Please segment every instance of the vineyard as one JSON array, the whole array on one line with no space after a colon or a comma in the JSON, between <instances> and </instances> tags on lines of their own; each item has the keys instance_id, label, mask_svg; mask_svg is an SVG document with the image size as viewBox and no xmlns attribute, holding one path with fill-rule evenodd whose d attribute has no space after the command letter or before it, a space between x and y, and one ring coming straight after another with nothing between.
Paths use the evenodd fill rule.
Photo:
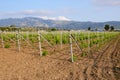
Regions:
<instances>
[{"instance_id":1,"label":"vineyard","mask_svg":"<svg viewBox=\"0 0 120 80\"><path fill-rule=\"evenodd\" d=\"M48 32L44 31L28 32L17 31L15 32L0 32L0 55L6 55L6 57L2 60L1 58L0 60L3 64L5 63L3 62L9 61L5 64L10 66L9 58L8 60L7 58L8 55L11 59L17 60L17 58L21 58L18 61L19 62L12 61L13 64L12 65L11 70L8 70L7 67L5 68L1 68L3 66L0 66L0 70L4 73L0 73L0 75L5 74L6 74L6 78L5 76L0 76L1 80L6 79L15 80L19 80L20 77L23 80L118 80L120 79L119 75L120 71L119 57L120 51L120 33L118 32L100 32L80 31L58 31ZM14 75L7 74L10 72L12 72L12 67L15 67L13 70ZM14 66L16 65L20 65L20 64L24 65L24 66L18 67ZM28 70L27 73L23 71L22 73L21 69ZM24 69L25 65L26 65L27 65L28 69ZM6 68L8 73L5 73ZM33 66L34 67L29 67L29 66ZM6 61L3 60L7 59ZM25 63L28 62L28 64Z\"/></svg>"}]
</instances>

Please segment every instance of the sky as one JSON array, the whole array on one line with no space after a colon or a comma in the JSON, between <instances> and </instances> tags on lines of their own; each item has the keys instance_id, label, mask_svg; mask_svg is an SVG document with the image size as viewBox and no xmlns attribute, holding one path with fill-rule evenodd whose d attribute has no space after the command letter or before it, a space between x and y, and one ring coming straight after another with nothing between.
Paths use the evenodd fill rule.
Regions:
<instances>
[{"instance_id":1,"label":"sky","mask_svg":"<svg viewBox=\"0 0 120 80\"><path fill-rule=\"evenodd\" d=\"M45 19L58 20L65 20L70 21L68 20L79 21L90 21L97 22L114 21L120 21L120 0L0 0L0 19L9 18L15 18L32 17L37 17Z\"/></svg>"}]
</instances>

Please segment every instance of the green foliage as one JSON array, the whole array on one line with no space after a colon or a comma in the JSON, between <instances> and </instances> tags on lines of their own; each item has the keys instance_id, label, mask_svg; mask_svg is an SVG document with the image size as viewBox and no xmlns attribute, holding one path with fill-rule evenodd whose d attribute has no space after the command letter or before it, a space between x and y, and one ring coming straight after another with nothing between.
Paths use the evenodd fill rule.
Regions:
<instances>
[{"instance_id":1,"label":"green foliage","mask_svg":"<svg viewBox=\"0 0 120 80\"><path fill-rule=\"evenodd\" d=\"M15 38L15 35L13 34L8 34L7 36L11 39Z\"/></svg>"},{"instance_id":2,"label":"green foliage","mask_svg":"<svg viewBox=\"0 0 120 80\"><path fill-rule=\"evenodd\" d=\"M64 44L68 43L67 42L67 40L63 39L62 42Z\"/></svg>"},{"instance_id":3,"label":"green foliage","mask_svg":"<svg viewBox=\"0 0 120 80\"><path fill-rule=\"evenodd\" d=\"M91 27L88 27L89 32L91 29Z\"/></svg>"},{"instance_id":4,"label":"green foliage","mask_svg":"<svg viewBox=\"0 0 120 80\"><path fill-rule=\"evenodd\" d=\"M98 31L97 27L96 29L95 27L95 31Z\"/></svg>"},{"instance_id":5,"label":"green foliage","mask_svg":"<svg viewBox=\"0 0 120 80\"><path fill-rule=\"evenodd\" d=\"M31 38L30 37L30 41L33 43L35 43L35 39Z\"/></svg>"},{"instance_id":6,"label":"green foliage","mask_svg":"<svg viewBox=\"0 0 120 80\"><path fill-rule=\"evenodd\" d=\"M44 50L46 51L43 51L42 56L44 56L48 55L48 51Z\"/></svg>"},{"instance_id":7,"label":"green foliage","mask_svg":"<svg viewBox=\"0 0 120 80\"><path fill-rule=\"evenodd\" d=\"M14 28L17 26L15 25L10 25L11 29L13 27Z\"/></svg>"},{"instance_id":8,"label":"green foliage","mask_svg":"<svg viewBox=\"0 0 120 80\"><path fill-rule=\"evenodd\" d=\"M108 31L110 27L107 23L104 28L107 32Z\"/></svg>"},{"instance_id":9,"label":"green foliage","mask_svg":"<svg viewBox=\"0 0 120 80\"><path fill-rule=\"evenodd\" d=\"M3 31L15 31L19 29L19 28L16 27L16 26L10 25L12 26L4 27L0 27L0 30Z\"/></svg>"},{"instance_id":10,"label":"green foliage","mask_svg":"<svg viewBox=\"0 0 120 80\"><path fill-rule=\"evenodd\" d=\"M55 39L55 43L58 44L60 43L60 36L56 36Z\"/></svg>"},{"instance_id":11,"label":"green foliage","mask_svg":"<svg viewBox=\"0 0 120 80\"><path fill-rule=\"evenodd\" d=\"M5 48L10 48L10 44L5 44Z\"/></svg>"},{"instance_id":12,"label":"green foliage","mask_svg":"<svg viewBox=\"0 0 120 80\"><path fill-rule=\"evenodd\" d=\"M94 44L104 45L103 44L103 42L107 42L111 39L115 37L113 36L115 36L119 33L113 32L91 32L90 35L90 44L91 50L95 48L93 47L97 47L98 46ZM87 56L87 52L86 51L88 47L88 33L86 32L81 33L77 34L75 33L77 32L74 32L72 33L75 38L78 42L79 45L83 52L81 55L83 57ZM60 45L61 41L61 34L58 30L58 32L54 31L56 32L41 32L42 36L49 42L56 47L56 43L58 45ZM16 46L17 44L17 39L15 35L16 33L7 32L4 34L3 32L2 35L3 40L5 43L9 43L7 44L5 44L5 48L9 48L11 46L9 45L12 40L16 42ZM38 35L36 31L33 35L33 33L29 33L29 40L27 41L30 41L31 45L35 46L33 47L38 47ZM63 32L62 36L62 40L63 46L63 48L65 43L65 47L66 47L67 44L68 46L69 47L69 32L65 32L65 33ZM45 42L45 47L42 46L43 51L44 49L43 53L43 57L44 56L48 55L48 51L45 50L49 48L46 48L46 41L42 38L41 37L41 42L43 46ZM26 37L26 32L22 32L22 33L20 31L20 33L22 36L23 34L24 39L22 38L21 39L19 38L23 45L25 43L27 46L26 40L25 42L24 38L25 40L27 36ZM75 62L77 59L77 58L75 55L73 57ZM73 39L73 41L73 46L75 43ZM64 48L67 49L69 49L69 48ZM21 47L23 47L22 44ZM43 39L43 43L42 41Z\"/></svg>"},{"instance_id":13,"label":"green foliage","mask_svg":"<svg viewBox=\"0 0 120 80\"><path fill-rule=\"evenodd\" d=\"M3 39L4 41L8 41L9 39L7 36L3 36Z\"/></svg>"},{"instance_id":14,"label":"green foliage","mask_svg":"<svg viewBox=\"0 0 120 80\"><path fill-rule=\"evenodd\" d=\"M87 40L88 38L88 36L84 36L83 39L83 40Z\"/></svg>"},{"instance_id":15,"label":"green foliage","mask_svg":"<svg viewBox=\"0 0 120 80\"><path fill-rule=\"evenodd\" d=\"M110 29L112 31L114 31L114 26L111 26Z\"/></svg>"},{"instance_id":16,"label":"green foliage","mask_svg":"<svg viewBox=\"0 0 120 80\"><path fill-rule=\"evenodd\" d=\"M80 44L81 49L82 48L84 48L88 47L88 44L87 43L84 43Z\"/></svg>"},{"instance_id":17,"label":"green foliage","mask_svg":"<svg viewBox=\"0 0 120 80\"><path fill-rule=\"evenodd\" d=\"M96 44L100 43L97 41L99 40L95 40L91 43Z\"/></svg>"},{"instance_id":18,"label":"green foliage","mask_svg":"<svg viewBox=\"0 0 120 80\"><path fill-rule=\"evenodd\" d=\"M77 61L77 56L73 55L73 60L74 62Z\"/></svg>"},{"instance_id":19,"label":"green foliage","mask_svg":"<svg viewBox=\"0 0 120 80\"><path fill-rule=\"evenodd\" d=\"M93 46L93 42L91 41L89 46L92 47Z\"/></svg>"},{"instance_id":20,"label":"green foliage","mask_svg":"<svg viewBox=\"0 0 120 80\"><path fill-rule=\"evenodd\" d=\"M56 31L57 29L56 28L52 28L51 31Z\"/></svg>"}]
</instances>

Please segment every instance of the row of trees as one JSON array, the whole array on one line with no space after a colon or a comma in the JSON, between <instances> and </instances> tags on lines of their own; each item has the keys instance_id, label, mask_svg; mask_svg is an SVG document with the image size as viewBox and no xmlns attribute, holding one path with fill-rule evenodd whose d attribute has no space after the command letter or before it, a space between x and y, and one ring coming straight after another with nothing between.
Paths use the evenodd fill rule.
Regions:
<instances>
[{"instance_id":1,"label":"row of trees","mask_svg":"<svg viewBox=\"0 0 120 80\"><path fill-rule=\"evenodd\" d=\"M114 26L109 26L111 25L106 24L104 28L106 31L114 31Z\"/></svg>"},{"instance_id":2,"label":"row of trees","mask_svg":"<svg viewBox=\"0 0 120 80\"><path fill-rule=\"evenodd\" d=\"M114 29L114 26L111 26L107 24L104 26L104 30L109 31L114 31L115 27ZM91 30L91 27L88 27L88 30ZM97 28L94 30L97 31Z\"/></svg>"},{"instance_id":3,"label":"row of trees","mask_svg":"<svg viewBox=\"0 0 120 80\"><path fill-rule=\"evenodd\" d=\"M18 28L14 25L11 25L7 27L0 27L0 30L3 31L15 31L20 29Z\"/></svg>"},{"instance_id":4,"label":"row of trees","mask_svg":"<svg viewBox=\"0 0 120 80\"><path fill-rule=\"evenodd\" d=\"M14 31L18 30L27 31L35 31L39 29L44 30L53 31L60 30L56 28L51 28L45 29L45 27L25 27L19 28L21 27L16 27L15 25L11 25L8 27L0 27L0 30L3 31ZM107 24L104 26L104 29L107 31L114 31L115 27L114 29L114 26L111 26ZM88 30L91 30L91 27L88 27ZM99 30L97 29L96 27L95 31Z\"/></svg>"},{"instance_id":5,"label":"row of trees","mask_svg":"<svg viewBox=\"0 0 120 80\"><path fill-rule=\"evenodd\" d=\"M52 31L56 31L60 29L54 28L47 28L46 30L46 27L18 27L15 25L9 25L11 26L1 27L0 26L0 30L3 31L19 31L17 30L24 31L32 31L43 30Z\"/></svg>"}]
</instances>

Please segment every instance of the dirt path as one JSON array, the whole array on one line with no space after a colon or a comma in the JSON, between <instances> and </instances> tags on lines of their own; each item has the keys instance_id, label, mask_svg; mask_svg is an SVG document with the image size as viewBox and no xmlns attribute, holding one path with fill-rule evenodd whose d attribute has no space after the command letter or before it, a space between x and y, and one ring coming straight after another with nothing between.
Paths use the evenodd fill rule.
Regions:
<instances>
[{"instance_id":1,"label":"dirt path","mask_svg":"<svg viewBox=\"0 0 120 80\"><path fill-rule=\"evenodd\" d=\"M120 38L118 39L116 39L110 42L110 44L105 47L102 51L103 52L99 52L97 56L94 58L93 57L94 61L91 66L90 64L89 67L86 68L85 71L87 78L86 76L86 80L119 80L120 78L119 76L120 72L120 52L119 54L120 50ZM115 66L117 67L117 71L114 70L114 68ZM113 64L117 64L115 65Z\"/></svg>"},{"instance_id":2,"label":"dirt path","mask_svg":"<svg viewBox=\"0 0 120 80\"><path fill-rule=\"evenodd\" d=\"M52 54L54 55L50 55L43 57L39 57L41 56L31 54L32 52L32 50L30 50L26 52L22 52L18 53L17 51L10 49L6 49L0 48L0 80L120 80L119 73L120 75L120 38L117 38L110 42L110 45L107 45L104 49L94 55L97 55L92 58L81 58L77 61L73 63L72 63L69 61L70 55L68 51L65 51L65 50L60 53Z\"/></svg>"}]
</instances>

